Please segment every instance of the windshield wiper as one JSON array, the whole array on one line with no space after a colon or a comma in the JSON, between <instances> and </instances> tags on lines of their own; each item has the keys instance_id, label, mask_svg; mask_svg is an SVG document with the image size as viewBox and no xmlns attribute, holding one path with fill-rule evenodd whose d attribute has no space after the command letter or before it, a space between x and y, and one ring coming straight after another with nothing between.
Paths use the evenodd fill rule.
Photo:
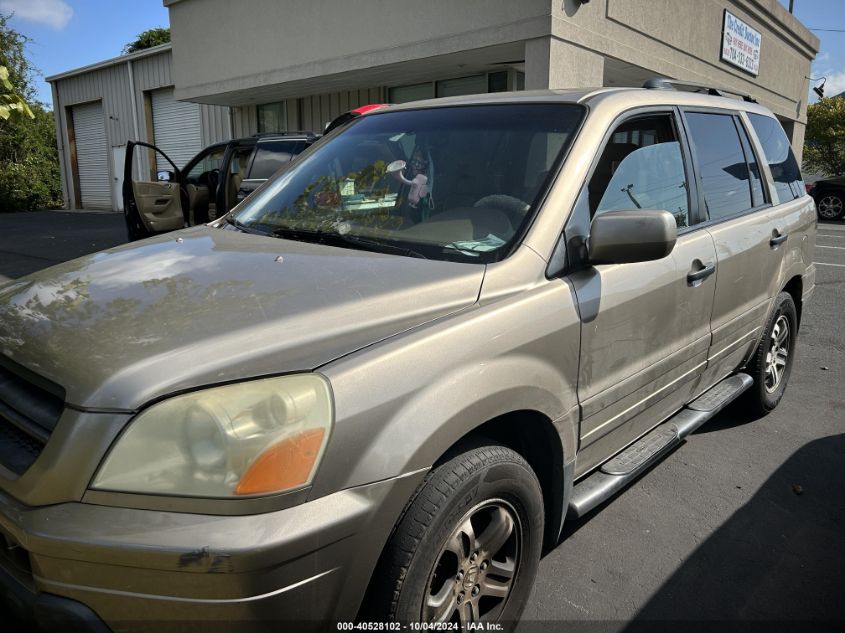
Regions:
<instances>
[{"instance_id":1,"label":"windshield wiper","mask_svg":"<svg viewBox=\"0 0 845 633\"><path fill-rule=\"evenodd\" d=\"M385 242L355 235L316 230L301 229L290 227L277 227L272 232L273 236L301 241L318 243L337 246L350 246L369 251L385 253L394 253L424 259L428 259L424 254L409 248L392 244Z\"/></svg>"},{"instance_id":2,"label":"windshield wiper","mask_svg":"<svg viewBox=\"0 0 845 633\"><path fill-rule=\"evenodd\" d=\"M235 218L229 215L225 217L226 222L240 230L246 233L259 235L268 236L268 233L253 228L246 225Z\"/></svg>"}]
</instances>

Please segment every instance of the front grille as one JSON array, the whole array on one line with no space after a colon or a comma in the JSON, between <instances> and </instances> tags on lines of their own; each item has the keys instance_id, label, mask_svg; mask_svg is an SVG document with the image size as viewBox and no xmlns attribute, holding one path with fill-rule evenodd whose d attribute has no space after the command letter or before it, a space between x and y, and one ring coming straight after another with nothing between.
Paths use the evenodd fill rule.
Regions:
<instances>
[{"instance_id":1,"label":"front grille","mask_svg":"<svg viewBox=\"0 0 845 633\"><path fill-rule=\"evenodd\" d=\"M37 459L47 442L64 408L64 393L59 387L40 378L22 368L16 367L12 370L10 361L3 359L3 363L0 367L0 464L17 475L23 474Z\"/></svg>"}]
</instances>

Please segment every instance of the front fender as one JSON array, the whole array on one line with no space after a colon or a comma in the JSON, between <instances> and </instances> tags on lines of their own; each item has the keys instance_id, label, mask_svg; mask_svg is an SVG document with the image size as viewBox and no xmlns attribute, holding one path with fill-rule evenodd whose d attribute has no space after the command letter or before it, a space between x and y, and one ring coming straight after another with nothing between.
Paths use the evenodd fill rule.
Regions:
<instances>
[{"instance_id":1,"label":"front fender","mask_svg":"<svg viewBox=\"0 0 845 633\"><path fill-rule=\"evenodd\" d=\"M485 422L509 412L527 410L541 413L554 423L560 436L566 462L574 458L578 426L576 386L580 333L580 323L569 284L556 280L507 298L471 308L387 340L320 368L332 383L335 399L335 426L311 493L312 498L342 489L428 468L460 439Z\"/></svg>"}]
</instances>

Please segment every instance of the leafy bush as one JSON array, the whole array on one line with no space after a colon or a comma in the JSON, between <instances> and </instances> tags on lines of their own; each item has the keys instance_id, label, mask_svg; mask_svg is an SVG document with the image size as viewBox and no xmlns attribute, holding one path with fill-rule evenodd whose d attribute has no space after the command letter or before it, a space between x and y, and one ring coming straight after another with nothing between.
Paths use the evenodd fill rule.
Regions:
<instances>
[{"instance_id":1,"label":"leafy bush","mask_svg":"<svg viewBox=\"0 0 845 633\"><path fill-rule=\"evenodd\" d=\"M7 107L9 117L0 116L0 212L22 211L44 208L62 207L62 194L53 113L40 104L28 105L33 103L35 97L34 72L25 55L26 37L8 26L8 16L0 15L0 64L5 70L2 74L3 102Z\"/></svg>"}]
</instances>

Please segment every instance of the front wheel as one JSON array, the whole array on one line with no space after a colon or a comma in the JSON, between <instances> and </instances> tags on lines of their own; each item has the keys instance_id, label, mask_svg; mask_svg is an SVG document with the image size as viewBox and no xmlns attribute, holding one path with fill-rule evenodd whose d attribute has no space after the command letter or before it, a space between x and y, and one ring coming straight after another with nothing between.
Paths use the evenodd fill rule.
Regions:
<instances>
[{"instance_id":1,"label":"front wheel","mask_svg":"<svg viewBox=\"0 0 845 633\"><path fill-rule=\"evenodd\" d=\"M450 622L466 628L472 622L516 621L524 608L538 567L542 542L544 514L541 488L536 476L525 460L515 451L501 445L490 445L468 450L435 468L401 518L376 570L368 615L374 619L407 622Z\"/></svg>"},{"instance_id":2,"label":"front wheel","mask_svg":"<svg viewBox=\"0 0 845 633\"><path fill-rule=\"evenodd\" d=\"M744 395L745 404L751 413L759 416L766 415L776 407L782 398L790 375L795 353L797 329L797 313L791 294L782 291L775 299L774 307L761 340L754 354L746 367L746 371L754 378L754 384Z\"/></svg>"}]
</instances>

